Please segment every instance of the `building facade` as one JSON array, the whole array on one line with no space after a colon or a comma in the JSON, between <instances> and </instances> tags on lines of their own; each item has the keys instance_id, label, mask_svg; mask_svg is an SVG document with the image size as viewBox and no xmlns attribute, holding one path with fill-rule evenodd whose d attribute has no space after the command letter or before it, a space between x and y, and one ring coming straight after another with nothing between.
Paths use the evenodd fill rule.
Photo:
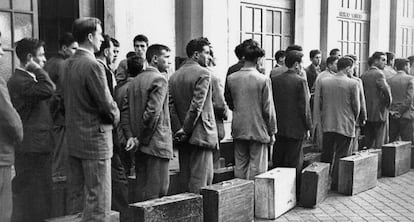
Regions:
<instances>
[{"instance_id":1,"label":"building facade","mask_svg":"<svg viewBox=\"0 0 414 222\"><path fill-rule=\"evenodd\" d=\"M86 16L99 17L104 23L104 32L118 39L121 43L121 58L133 49L132 39L137 34L146 34L152 43L161 43L169 46L179 62L185 55L185 45L190 39L201 36L207 36L212 43L217 62L217 73L224 80L227 67L238 61L233 52L235 46L245 39L252 38L258 41L266 52L266 71L270 72L275 63L273 56L276 51L294 43L302 45L306 54L305 66L309 62L307 53L313 49L321 49L324 59L332 48L339 48L343 54L356 54L360 59L360 73L367 69L367 56L378 50L395 52L397 57L406 57L414 54L414 0L215 0L47 0L1 0L0 5L0 28L5 55L0 61L0 74L7 79L18 62L12 44L25 36L32 36L45 40L48 55L52 55L58 49L58 39L63 33L71 30L71 24L75 18Z\"/></svg>"}]
</instances>

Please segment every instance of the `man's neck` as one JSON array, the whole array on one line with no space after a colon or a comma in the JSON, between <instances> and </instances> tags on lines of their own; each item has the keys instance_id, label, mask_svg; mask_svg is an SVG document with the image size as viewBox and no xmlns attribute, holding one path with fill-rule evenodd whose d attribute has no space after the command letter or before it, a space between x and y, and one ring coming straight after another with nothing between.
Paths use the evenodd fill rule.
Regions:
<instances>
[{"instance_id":1,"label":"man's neck","mask_svg":"<svg viewBox=\"0 0 414 222\"><path fill-rule=\"evenodd\" d=\"M336 76L348 76L344 71L340 71L336 73Z\"/></svg>"},{"instance_id":2,"label":"man's neck","mask_svg":"<svg viewBox=\"0 0 414 222\"><path fill-rule=\"evenodd\" d=\"M79 43L79 48L80 48L87 51L92 52L90 53L94 54L94 49L92 45L87 43L81 43L80 45Z\"/></svg>"},{"instance_id":3,"label":"man's neck","mask_svg":"<svg viewBox=\"0 0 414 222\"><path fill-rule=\"evenodd\" d=\"M149 63L147 67L148 68L154 69L160 72L157 66L153 64L151 64Z\"/></svg>"},{"instance_id":4,"label":"man's neck","mask_svg":"<svg viewBox=\"0 0 414 222\"><path fill-rule=\"evenodd\" d=\"M107 64L106 59L104 56L99 56L97 57L96 58L96 59L101 61L102 62L106 65L108 66L108 62Z\"/></svg>"}]
</instances>

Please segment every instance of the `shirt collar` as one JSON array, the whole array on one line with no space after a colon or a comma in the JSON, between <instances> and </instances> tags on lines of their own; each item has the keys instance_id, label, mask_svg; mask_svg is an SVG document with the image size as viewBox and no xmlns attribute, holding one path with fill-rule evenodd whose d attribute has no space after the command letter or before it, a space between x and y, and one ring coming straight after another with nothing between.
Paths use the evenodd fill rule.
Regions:
<instances>
[{"instance_id":1,"label":"shirt collar","mask_svg":"<svg viewBox=\"0 0 414 222\"><path fill-rule=\"evenodd\" d=\"M26 70L20 67L17 67L15 68L21 71L22 71L27 74L33 78L35 82L38 82L36 77L34 73L33 75L33 73Z\"/></svg>"},{"instance_id":2,"label":"shirt collar","mask_svg":"<svg viewBox=\"0 0 414 222\"><path fill-rule=\"evenodd\" d=\"M79 46L77 49L78 50L86 52L94 57L96 56L90 51L86 49Z\"/></svg>"}]
</instances>

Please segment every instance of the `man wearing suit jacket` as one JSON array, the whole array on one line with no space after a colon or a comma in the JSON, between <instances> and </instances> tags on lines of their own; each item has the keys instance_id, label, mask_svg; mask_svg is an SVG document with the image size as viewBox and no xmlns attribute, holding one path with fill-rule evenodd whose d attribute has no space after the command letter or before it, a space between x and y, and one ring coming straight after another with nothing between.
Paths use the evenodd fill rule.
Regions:
<instances>
[{"instance_id":1,"label":"man wearing suit jacket","mask_svg":"<svg viewBox=\"0 0 414 222\"><path fill-rule=\"evenodd\" d=\"M36 39L29 38L25 38L17 42L16 47L16 54L20 61L20 66L16 68L15 72L9 80L8 84L11 100L22 120L24 136L22 143L16 147L15 163L16 175L13 181L13 210L12 221L42 221L50 216L51 204L52 180L52 155L53 147L52 128L53 124L51 114L49 110L48 101L54 93L55 87L49 76L42 68L46 61L43 42Z\"/></svg>"},{"instance_id":2,"label":"man wearing suit jacket","mask_svg":"<svg viewBox=\"0 0 414 222\"><path fill-rule=\"evenodd\" d=\"M69 161L70 168L68 182L69 187L70 213L75 213L83 210L82 221L108 221L111 208L111 161L113 145L112 136L112 129L119 121L119 111L110 93L104 68L95 58L94 52L98 51L103 40L101 22L96 18L85 17L75 20L73 27L73 35L79 44L79 48L72 57L67 60L64 78L64 98L66 118L67 134L68 139Z\"/></svg>"},{"instance_id":3,"label":"man wearing suit jacket","mask_svg":"<svg viewBox=\"0 0 414 222\"><path fill-rule=\"evenodd\" d=\"M320 63L321 65L321 60L322 56L320 50L316 49L310 51L310 55L311 63L305 70L307 78L309 90L313 95L314 89L314 84L318 75L320 74L321 70Z\"/></svg>"},{"instance_id":4,"label":"man wearing suit jacket","mask_svg":"<svg viewBox=\"0 0 414 222\"><path fill-rule=\"evenodd\" d=\"M121 117L122 121L121 124L128 139L127 146L132 146L135 136L139 142L138 149L136 153L136 171L139 190L138 201L143 201L158 198L167 195L169 184L169 160L173 157L172 136L169 110L168 105L168 85L167 74L170 64L170 49L163 45L156 44L150 46L146 53L146 58L150 65L144 71L136 76L130 83L122 109Z\"/></svg>"},{"instance_id":5,"label":"man wearing suit jacket","mask_svg":"<svg viewBox=\"0 0 414 222\"><path fill-rule=\"evenodd\" d=\"M12 190L11 181L12 177L11 168L14 163L15 146L23 140L23 132L22 123L19 115L11 103L10 97L5 80L0 76L0 148L0 187L3 187L0 190L0 221L10 222L12 211ZM1 40L0 42L0 58L3 56L4 52L1 45Z\"/></svg>"},{"instance_id":6,"label":"man wearing suit jacket","mask_svg":"<svg viewBox=\"0 0 414 222\"><path fill-rule=\"evenodd\" d=\"M205 38L198 38L190 41L186 47L186 51L188 59L171 77L169 81L170 89L170 108L172 128L175 133L174 138L178 143L180 171L181 181L185 190L196 193L199 193L201 187L211 184L213 179L213 150L215 150L218 142L217 129L215 121L211 87L211 73L205 68L207 64L210 54L210 42Z\"/></svg>"},{"instance_id":7,"label":"man wearing suit jacket","mask_svg":"<svg viewBox=\"0 0 414 222\"><path fill-rule=\"evenodd\" d=\"M396 141L398 139L399 135L403 141L410 141L414 143L413 131L414 127L414 77L409 75L409 59L395 59L395 66L397 70L397 74L388 79L387 80L391 90L393 96L393 100L390 109L389 121L390 125L390 135L390 142Z\"/></svg>"},{"instance_id":8,"label":"man wearing suit jacket","mask_svg":"<svg viewBox=\"0 0 414 222\"><path fill-rule=\"evenodd\" d=\"M300 174L302 169L303 157L302 142L307 132L311 127L311 115L309 101L306 97L306 89L308 86L305 80L297 74L301 68L303 54L298 51L289 51L286 55L285 63L288 68L288 71L278 76L272 78L273 98L276 111L276 114L278 130L276 137L273 154L273 158L274 167L291 167L296 168L297 176L296 190L298 194L300 190Z\"/></svg>"},{"instance_id":9,"label":"man wearing suit jacket","mask_svg":"<svg viewBox=\"0 0 414 222\"><path fill-rule=\"evenodd\" d=\"M272 92L270 79L258 72L256 68L261 59L264 55L264 50L259 47L256 41L245 47L245 60L244 67L240 70L227 78L228 92L226 95L226 100L231 101L228 105L233 112L232 129L232 135L234 143L235 169L235 177L243 179L248 179L252 180L257 175L266 172L268 168L268 146L273 146L274 138L276 131L276 116L272 96Z\"/></svg>"},{"instance_id":10,"label":"man wearing suit jacket","mask_svg":"<svg viewBox=\"0 0 414 222\"><path fill-rule=\"evenodd\" d=\"M334 76L322 79L321 86L321 97L318 104L315 104L315 107L319 108L321 112L323 136L322 161L333 164L332 171L332 180L331 189L336 190L338 183L338 169L339 159L351 155L350 148L351 139L355 136L355 126L360 110L359 87L357 81L348 77L349 73L353 74L353 59L346 57L338 59L338 73Z\"/></svg>"},{"instance_id":11,"label":"man wearing suit jacket","mask_svg":"<svg viewBox=\"0 0 414 222\"><path fill-rule=\"evenodd\" d=\"M376 52L371 56L372 64L368 71L363 74L361 78L363 82L367 111L367 121L364 130L366 142L366 146L369 148L381 149L387 137L386 132L386 124L388 121L388 109L391 103L391 93L390 88L385 79L383 71L386 64L386 55L382 52Z\"/></svg>"}]
</instances>

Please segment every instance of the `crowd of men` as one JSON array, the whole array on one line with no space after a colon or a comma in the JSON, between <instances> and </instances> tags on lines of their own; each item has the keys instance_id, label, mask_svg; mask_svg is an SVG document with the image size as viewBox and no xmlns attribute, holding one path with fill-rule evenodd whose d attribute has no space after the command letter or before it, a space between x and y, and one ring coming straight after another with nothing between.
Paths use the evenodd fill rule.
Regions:
<instances>
[{"instance_id":1,"label":"crowd of men","mask_svg":"<svg viewBox=\"0 0 414 222\"><path fill-rule=\"evenodd\" d=\"M270 77L264 74L264 51L255 40L246 40L234 49L239 62L229 68L224 87L214 70L215 63L211 43L204 37L193 39L186 46L187 58L173 74L169 75L171 53L167 46L159 44L150 45L147 36L137 35L133 40L134 48L116 69L120 43L115 39L102 34L101 22L95 18L81 18L74 21L72 34L68 33L61 38L58 55L46 61L43 41L32 38L25 38L17 42L15 50L20 63L7 83L0 77L0 213L0 221L41 221L50 216L52 187L53 182L67 181L69 214L82 212L82 221L108 221L111 208L121 213L121 221L131 220L128 205L128 175L136 174L138 195L132 199L143 201L167 195L169 184L169 163L173 156L173 147L178 149L181 185L184 191L199 193L201 188L213 182L213 159L217 159L219 142L224 136L223 122L232 110L232 136L234 144L235 178L251 179L269 169L269 158L273 167L292 167L297 169L297 185L299 189L303 157L302 141L311 137L322 152L322 161L332 164L332 189L336 190L338 181L338 160L359 149L358 139L362 130L366 138L364 146L370 148L380 148L385 142L399 140L413 141L414 105L414 75L409 71L414 62L414 57L394 59L392 53L375 52L369 59L369 69L360 78L357 74L358 58L353 55L341 56L339 49L333 49L323 64L320 50L310 50L311 64L304 69L302 46L292 45L275 53L276 66L270 71ZM11 180L11 165L15 166L16 176Z\"/></svg>"}]
</instances>

